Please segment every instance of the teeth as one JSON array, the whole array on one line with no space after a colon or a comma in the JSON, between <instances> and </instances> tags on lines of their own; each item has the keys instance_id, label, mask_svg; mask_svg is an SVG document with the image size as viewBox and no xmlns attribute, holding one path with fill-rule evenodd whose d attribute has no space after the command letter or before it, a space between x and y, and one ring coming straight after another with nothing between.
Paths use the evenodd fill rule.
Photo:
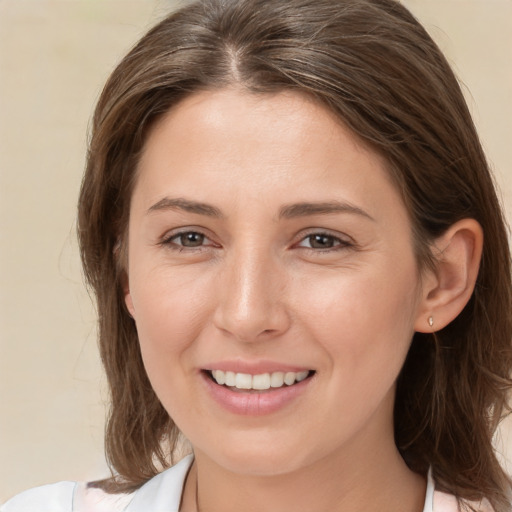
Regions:
<instances>
[{"instance_id":1,"label":"teeth","mask_svg":"<svg viewBox=\"0 0 512 512\"><path fill-rule=\"evenodd\" d=\"M309 371L303 371L297 373L296 378L297 382L302 382L300 381L307 379L305 378L309 375Z\"/></svg>"},{"instance_id":2,"label":"teeth","mask_svg":"<svg viewBox=\"0 0 512 512\"><path fill-rule=\"evenodd\" d=\"M225 385L228 386L232 387L236 385L236 374L233 372L229 372L229 371L225 373ZM217 370L218 373L223 374L224 372Z\"/></svg>"},{"instance_id":3,"label":"teeth","mask_svg":"<svg viewBox=\"0 0 512 512\"><path fill-rule=\"evenodd\" d=\"M252 376L248 374L238 373L236 373L235 387L239 389L251 389L252 387Z\"/></svg>"},{"instance_id":4,"label":"teeth","mask_svg":"<svg viewBox=\"0 0 512 512\"><path fill-rule=\"evenodd\" d=\"M225 384L226 379L226 375L225 373L218 370L215 370L212 372L213 376L217 382L217 383L222 385Z\"/></svg>"},{"instance_id":5,"label":"teeth","mask_svg":"<svg viewBox=\"0 0 512 512\"><path fill-rule=\"evenodd\" d=\"M284 383L288 385L289 386L295 383L295 379L296 375L294 372L286 372L284 376Z\"/></svg>"},{"instance_id":6,"label":"teeth","mask_svg":"<svg viewBox=\"0 0 512 512\"><path fill-rule=\"evenodd\" d=\"M277 372L254 375L241 373L227 372L220 370L212 370L211 373L215 381L220 385L225 385L229 387L235 387L239 389L247 390L251 389L258 390L266 390L270 388L279 388L285 385L290 386L305 379L309 375L309 371L295 372Z\"/></svg>"},{"instance_id":7,"label":"teeth","mask_svg":"<svg viewBox=\"0 0 512 512\"><path fill-rule=\"evenodd\" d=\"M271 374L270 379L270 384L272 388L282 387L284 383L284 373L282 372L276 372Z\"/></svg>"},{"instance_id":8,"label":"teeth","mask_svg":"<svg viewBox=\"0 0 512 512\"><path fill-rule=\"evenodd\" d=\"M265 390L270 388L271 381L270 374L266 374L254 375L252 378L252 388L258 390Z\"/></svg>"}]
</instances>

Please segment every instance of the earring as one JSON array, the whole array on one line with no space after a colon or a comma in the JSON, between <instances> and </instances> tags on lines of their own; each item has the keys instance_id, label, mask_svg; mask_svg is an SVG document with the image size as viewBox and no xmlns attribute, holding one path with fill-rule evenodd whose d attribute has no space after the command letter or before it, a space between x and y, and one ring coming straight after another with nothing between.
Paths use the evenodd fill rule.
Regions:
<instances>
[{"instance_id":1,"label":"earring","mask_svg":"<svg viewBox=\"0 0 512 512\"><path fill-rule=\"evenodd\" d=\"M430 327L433 327L434 323L433 315L432 317L431 315L428 319L428 323Z\"/></svg>"}]
</instances>

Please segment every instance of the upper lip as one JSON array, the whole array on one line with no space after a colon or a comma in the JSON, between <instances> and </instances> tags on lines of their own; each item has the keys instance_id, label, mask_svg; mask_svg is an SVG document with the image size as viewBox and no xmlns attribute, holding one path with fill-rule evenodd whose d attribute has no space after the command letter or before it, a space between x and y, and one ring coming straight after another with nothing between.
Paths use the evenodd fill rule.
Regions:
<instances>
[{"instance_id":1,"label":"upper lip","mask_svg":"<svg viewBox=\"0 0 512 512\"><path fill-rule=\"evenodd\" d=\"M304 366L265 360L251 361L238 359L234 360L226 360L210 363L202 367L202 369L210 371L215 370L220 370L225 372L230 371L236 373L243 373L253 375L278 372L299 372L312 370L312 368Z\"/></svg>"}]
</instances>

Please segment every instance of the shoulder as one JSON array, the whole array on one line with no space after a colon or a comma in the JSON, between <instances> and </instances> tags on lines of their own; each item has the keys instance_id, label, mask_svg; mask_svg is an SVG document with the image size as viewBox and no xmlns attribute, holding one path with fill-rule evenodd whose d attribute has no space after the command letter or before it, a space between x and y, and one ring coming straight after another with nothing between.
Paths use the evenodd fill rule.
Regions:
<instances>
[{"instance_id":1,"label":"shoulder","mask_svg":"<svg viewBox=\"0 0 512 512\"><path fill-rule=\"evenodd\" d=\"M74 496L72 512L119 512L123 511L133 498L133 493L129 494L109 494L97 488L90 487L85 483L81 483L76 485Z\"/></svg>"},{"instance_id":2,"label":"shoulder","mask_svg":"<svg viewBox=\"0 0 512 512\"><path fill-rule=\"evenodd\" d=\"M459 500L454 496L440 491L435 491L433 498L433 512L461 512L461 508L459 504ZM487 500L484 500L478 503L476 502L464 502L472 508L468 510L473 510L476 512L493 512L493 509Z\"/></svg>"},{"instance_id":3,"label":"shoulder","mask_svg":"<svg viewBox=\"0 0 512 512\"><path fill-rule=\"evenodd\" d=\"M177 464L152 478L136 491L130 494L107 494L99 489L78 485L75 493L75 504L72 512L150 512L178 512L181 500L184 483L193 460L193 456L187 456Z\"/></svg>"},{"instance_id":4,"label":"shoulder","mask_svg":"<svg viewBox=\"0 0 512 512\"><path fill-rule=\"evenodd\" d=\"M427 478L427 488L425 504L423 512L461 512L471 510L475 512L495 512L489 503L486 499L485 499L478 503L476 502L469 502L464 500L460 500L454 495L440 491L436 487L432 472L432 468L430 468Z\"/></svg>"},{"instance_id":5,"label":"shoulder","mask_svg":"<svg viewBox=\"0 0 512 512\"><path fill-rule=\"evenodd\" d=\"M72 512L73 500L73 496L76 486L75 482L66 481L34 488L23 492L17 495L0 507L0 512Z\"/></svg>"},{"instance_id":6,"label":"shoulder","mask_svg":"<svg viewBox=\"0 0 512 512\"><path fill-rule=\"evenodd\" d=\"M136 491L129 494L109 494L97 488L89 487L87 483L63 482L35 488L25 491L10 500L0 507L0 512L149 512L178 512L180 502L185 479L193 460L193 456L187 456L174 466L152 478Z\"/></svg>"},{"instance_id":7,"label":"shoulder","mask_svg":"<svg viewBox=\"0 0 512 512\"><path fill-rule=\"evenodd\" d=\"M174 466L157 475L151 479L135 492L126 512L178 512L180 504L185 480L193 461L193 456L189 455L184 458Z\"/></svg>"}]
</instances>

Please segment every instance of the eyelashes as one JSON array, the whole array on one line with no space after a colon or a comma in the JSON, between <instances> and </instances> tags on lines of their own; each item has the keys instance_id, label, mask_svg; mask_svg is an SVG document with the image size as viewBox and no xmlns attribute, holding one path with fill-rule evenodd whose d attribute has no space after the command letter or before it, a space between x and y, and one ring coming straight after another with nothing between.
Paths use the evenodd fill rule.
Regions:
<instances>
[{"instance_id":1,"label":"eyelashes","mask_svg":"<svg viewBox=\"0 0 512 512\"><path fill-rule=\"evenodd\" d=\"M319 230L303 234L299 241L292 244L292 248L304 249L316 253L327 253L355 247L353 240L347 236L343 237ZM199 230L191 229L188 229L165 235L159 244L177 252L182 252L187 251L194 252L203 251L212 248L221 248L221 246L213 241L204 233Z\"/></svg>"},{"instance_id":2,"label":"eyelashes","mask_svg":"<svg viewBox=\"0 0 512 512\"><path fill-rule=\"evenodd\" d=\"M314 233L306 236L296 245L299 247L303 247L315 250L319 250L324 251L343 248L350 247L352 244L346 240L340 238L336 236L326 233ZM307 243L308 245L304 245Z\"/></svg>"},{"instance_id":3,"label":"eyelashes","mask_svg":"<svg viewBox=\"0 0 512 512\"><path fill-rule=\"evenodd\" d=\"M205 235L201 233L193 231L186 231L173 236L168 239L167 242L168 243L176 245L183 247L194 248L202 246L207 239Z\"/></svg>"},{"instance_id":4,"label":"eyelashes","mask_svg":"<svg viewBox=\"0 0 512 512\"><path fill-rule=\"evenodd\" d=\"M220 248L220 246L212 241L203 233L197 230L182 230L184 231L175 232L165 236L164 237L159 244L170 249L178 252L182 252L187 250L196 252L211 247Z\"/></svg>"}]
</instances>

